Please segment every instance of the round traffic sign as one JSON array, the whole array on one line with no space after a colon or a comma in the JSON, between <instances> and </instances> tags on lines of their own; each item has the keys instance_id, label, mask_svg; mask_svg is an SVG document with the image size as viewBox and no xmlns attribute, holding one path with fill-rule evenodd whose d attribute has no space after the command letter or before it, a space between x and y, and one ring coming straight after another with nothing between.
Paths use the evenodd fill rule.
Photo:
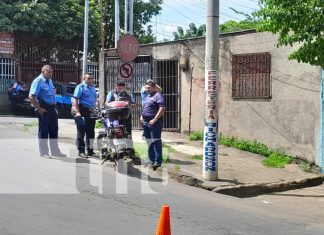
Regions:
<instances>
[{"instance_id":1,"label":"round traffic sign","mask_svg":"<svg viewBox=\"0 0 324 235\"><path fill-rule=\"evenodd\" d=\"M133 73L133 69L132 65L128 63L125 63L121 65L120 68L119 72L120 72L121 77L127 79L131 77Z\"/></svg>"},{"instance_id":2,"label":"round traffic sign","mask_svg":"<svg viewBox=\"0 0 324 235\"><path fill-rule=\"evenodd\" d=\"M139 52L139 44L136 38L132 35L126 34L119 39L117 43L117 53L121 60L125 62L130 62L134 60L137 56Z\"/></svg>"}]
</instances>

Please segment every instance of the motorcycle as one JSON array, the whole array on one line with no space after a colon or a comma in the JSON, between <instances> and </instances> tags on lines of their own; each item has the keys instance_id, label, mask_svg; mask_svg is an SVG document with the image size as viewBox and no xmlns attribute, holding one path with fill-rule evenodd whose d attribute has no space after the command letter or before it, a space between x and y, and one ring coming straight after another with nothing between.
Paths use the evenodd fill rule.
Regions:
<instances>
[{"instance_id":1,"label":"motorcycle","mask_svg":"<svg viewBox=\"0 0 324 235\"><path fill-rule=\"evenodd\" d=\"M97 111L97 114L94 115L100 118L96 118L104 124L104 130L99 131L99 134L97 138L97 147L100 152L100 157L102 160L102 164L108 160L114 163L115 170L118 166L118 161L127 157L134 159L135 153L130 133L127 132L125 125L123 125L123 122L128 119L131 111L129 107L128 102L122 101L114 101L109 103L105 109Z\"/></svg>"}]
</instances>

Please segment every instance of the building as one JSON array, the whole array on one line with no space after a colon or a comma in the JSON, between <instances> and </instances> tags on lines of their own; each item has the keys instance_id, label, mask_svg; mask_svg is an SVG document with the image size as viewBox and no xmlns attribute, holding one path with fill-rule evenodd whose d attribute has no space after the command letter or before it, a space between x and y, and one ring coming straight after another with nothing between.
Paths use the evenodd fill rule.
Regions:
<instances>
[{"instance_id":1,"label":"building","mask_svg":"<svg viewBox=\"0 0 324 235\"><path fill-rule=\"evenodd\" d=\"M322 68L288 60L288 56L296 47L276 47L277 36L267 33L249 30L240 32L230 33L220 35L219 71L220 81L219 104L219 131L225 135L259 141L273 148L279 148L292 155L300 157L312 163L322 166L323 146L322 141L323 137L322 124L323 117L322 110ZM137 98L137 102L140 108L140 88L147 78L152 78L164 89L164 93L167 103L167 111L165 117L165 130L180 131L186 133L197 130L203 130L204 121L205 81L204 59L205 55L205 37L199 38L143 45L140 46L140 55L132 64L133 71L132 76L128 81L129 86ZM109 50L106 61L107 89L113 89L113 82L120 78L120 68L123 63L116 57L115 50ZM134 116L134 123L139 127L139 109Z\"/></svg>"}]
</instances>

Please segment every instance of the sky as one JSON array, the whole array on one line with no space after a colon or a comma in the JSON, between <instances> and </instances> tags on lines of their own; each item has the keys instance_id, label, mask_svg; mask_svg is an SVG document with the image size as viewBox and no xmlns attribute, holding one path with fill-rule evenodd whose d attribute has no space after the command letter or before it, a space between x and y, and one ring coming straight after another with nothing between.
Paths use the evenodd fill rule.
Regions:
<instances>
[{"instance_id":1,"label":"sky","mask_svg":"<svg viewBox=\"0 0 324 235\"><path fill-rule=\"evenodd\" d=\"M169 40L173 39L173 32L177 31L177 27L181 26L183 29L187 29L190 23L194 23L198 26L205 23L206 19L206 5L207 0L164 0L162 8L161 14L157 16L152 18L152 29L154 34L157 35L157 40L161 42L164 38ZM237 14L229 8L231 7L239 11L246 13L250 13L258 9L258 0L220 0L220 23L223 23L229 20L239 21L244 19L244 16Z\"/></svg>"}]
</instances>

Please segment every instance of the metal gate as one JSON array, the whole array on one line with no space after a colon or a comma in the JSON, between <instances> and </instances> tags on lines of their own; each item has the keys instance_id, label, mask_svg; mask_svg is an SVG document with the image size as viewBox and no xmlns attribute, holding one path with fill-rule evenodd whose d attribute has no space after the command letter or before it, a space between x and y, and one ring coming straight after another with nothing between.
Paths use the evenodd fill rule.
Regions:
<instances>
[{"instance_id":1,"label":"metal gate","mask_svg":"<svg viewBox=\"0 0 324 235\"><path fill-rule=\"evenodd\" d=\"M139 56L131 63L133 68L133 74L131 79L126 80L127 86L129 90L134 96L136 105L136 109L132 110L132 121L133 129L141 129L142 127L140 121L140 116L142 112L141 94L140 93L142 87L148 79L152 79L152 65L150 56ZM106 58L106 62L107 92L111 90L115 89L116 83L120 78L119 72L120 66L124 63L119 59L121 58L113 57Z\"/></svg>"},{"instance_id":2,"label":"metal gate","mask_svg":"<svg viewBox=\"0 0 324 235\"><path fill-rule=\"evenodd\" d=\"M0 93L5 93L7 92L10 85L15 79L15 61L14 59L0 58Z\"/></svg>"},{"instance_id":3,"label":"metal gate","mask_svg":"<svg viewBox=\"0 0 324 235\"><path fill-rule=\"evenodd\" d=\"M79 76L79 55L78 42L63 42L45 38L35 38L30 35L22 34L15 34L15 52L17 59L17 74L19 73L20 80L26 83L31 83L41 72L42 65L48 64L53 67L53 81L63 83L74 82L78 83L80 81Z\"/></svg>"},{"instance_id":4,"label":"metal gate","mask_svg":"<svg viewBox=\"0 0 324 235\"><path fill-rule=\"evenodd\" d=\"M166 104L166 111L164 117L164 130L173 131L180 131L180 126L179 87L179 77L178 60L158 60L152 61L151 56L139 56L131 63L133 68L133 74L131 78L126 81L128 89L134 96L136 105L137 105L136 109L132 111L132 119L133 129L142 129L142 126L139 120L142 112L141 94L140 93L141 89L148 79L151 79L157 82L163 89L163 93ZM120 66L124 63L117 57L108 57L106 60L106 69L105 73L107 80L107 91L115 89L116 83L119 79L121 79L119 74Z\"/></svg>"},{"instance_id":5,"label":"metal gate","mask_svg":"<svg viewBox=\"0 0 324 235\"><path fill-rule=\"evenodd\" d=\"M170 131L180 131L180 98L179 73L179 69L178 60L156 60L153 67L154 71L153 73L154 79L163 89L163 95L165 100L166 110L164 114L164 129Z\"/></svg>"}]
</instances>

